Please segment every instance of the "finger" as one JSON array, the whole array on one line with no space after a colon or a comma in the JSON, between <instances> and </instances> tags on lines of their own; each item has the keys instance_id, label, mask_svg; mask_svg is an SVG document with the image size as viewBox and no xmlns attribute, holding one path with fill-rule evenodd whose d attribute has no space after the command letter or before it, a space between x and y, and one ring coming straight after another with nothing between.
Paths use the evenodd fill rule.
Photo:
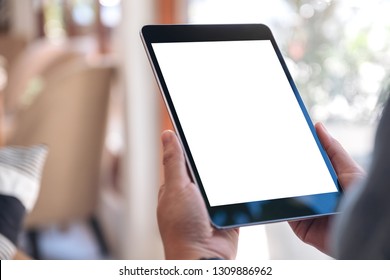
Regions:
<instances>
[{"instance_id":1,"label":"finger","mask_svg":"<svg viewBox=\"0 0 390 280\"><path fill-rule=\"evenodd\" d=\"M171 186L184 186L191 182L187 172L186 164L183 152L180 144L174 132L168 130L163 132L162 136L163 150L163 159L165 182L165 187L167 188Z\"/></svg>"},{"instance_id":2,"label":"finger","mask_svg":"<svg viewBox=\"0 0 390 280\"><path fill-rule=\"evenodd\" d=\"M336 173L341 174L339 173L363 172L361 168L352 158L346 151L338 141L331 136L322 123L317 123L315 126L317 134L318 135L322 145L324 148L335 169Z\"/></svg>"}]
</instances>

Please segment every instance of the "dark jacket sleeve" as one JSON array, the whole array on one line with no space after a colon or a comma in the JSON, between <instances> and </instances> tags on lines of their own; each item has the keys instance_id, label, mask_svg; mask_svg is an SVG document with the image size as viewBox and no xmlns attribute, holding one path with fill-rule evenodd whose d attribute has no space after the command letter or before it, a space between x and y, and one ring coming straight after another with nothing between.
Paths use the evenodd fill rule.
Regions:
<instances>
[{"instance_id":1,"label":"dark jacket sleeve","mask_svg":"<svg viewBox=\"0 0 390 280\"><path fill-rule=\"evenodd\" d=\"M335 257L341 259L390 259L390 105L388 101L382 114L377 130L372 160L365 182L359 182L351 191L346 193L344 199L341 204L341 213L336 219L333 230L332 238L333 252Z\"/></svg>"}]
</instances>

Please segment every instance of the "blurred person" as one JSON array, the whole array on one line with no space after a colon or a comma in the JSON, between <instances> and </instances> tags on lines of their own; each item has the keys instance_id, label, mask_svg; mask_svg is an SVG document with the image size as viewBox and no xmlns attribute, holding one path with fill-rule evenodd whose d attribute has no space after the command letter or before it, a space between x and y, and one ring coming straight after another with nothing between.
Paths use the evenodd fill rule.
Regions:
<instances>
[{"instance_id":1,"label":"blurred person","mask_svg":"<svg viewBox=\"0 0 390 280\"><path fill-rule=\"evenodd\" d=\"M335 258L342 259L390 259L390 203L388 203L390 175L390 125L390 100L385 107L377 131L373 157L371 166L367 176L363 170L344 149L339 142L330 135L321 122L315 125L316 131L325 150L330 159L345 193L340 206L341 214L337 215L288 222L293 231L302 241ZM166 259L234 259L236 255L238 242L238 229L218 230L211 225L203 199L196 185L192 182L187 169L182 149L174 132L170 131L164 131L162 136L165 183L161 186L158 197L157 215L159 228L164 247ZM240 133L235 130L231 133Z\"/></svg>"},{"instance_id":2,"label":"blurred person","mask_svg":"<svg viewBox=\"0 0 390 280\"><path fill-rule=\"evenodd\" d=\"M29 257L17 249L18 238L21 231L24 219L28 212L30 212L34 206L37 199L40 187L40 180L43 167L47 152L47 147L42 145L27 147L15 147L7 146L0 149L0 260L13 259L24 259Z\"/></svg>"}]
</instances>

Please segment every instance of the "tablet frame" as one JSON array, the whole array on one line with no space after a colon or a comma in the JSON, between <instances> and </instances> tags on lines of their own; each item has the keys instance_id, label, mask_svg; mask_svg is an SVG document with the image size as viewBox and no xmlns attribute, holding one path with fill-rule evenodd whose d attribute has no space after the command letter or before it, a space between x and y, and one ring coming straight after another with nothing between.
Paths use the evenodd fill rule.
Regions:
<instances>
[{"instance_id":1,"label":"tablet frame","mask_svg":"<svg viewBox=\"0 0 390 280\"><path fill-rule=\"evenodd\" d=\"M283 221L304 219L334 214L338 213L338 204L343 191L336 174L328 157L319 140L312 122L275 40L270 29L264 24L214 24L210 25L146 25L141 30L140 35L164 100L177 134L182 145L193 182L198 186L206 205L212 224L218 228L227 228ZM175 42L224 41L240 41L242 40L270 40L306 120L338 191L329 193L309 195L297 197L284 198L211 207L193 158L168 89L164 79L157 59L152 47L152 43Z\"/></svg>"}]
</instances>

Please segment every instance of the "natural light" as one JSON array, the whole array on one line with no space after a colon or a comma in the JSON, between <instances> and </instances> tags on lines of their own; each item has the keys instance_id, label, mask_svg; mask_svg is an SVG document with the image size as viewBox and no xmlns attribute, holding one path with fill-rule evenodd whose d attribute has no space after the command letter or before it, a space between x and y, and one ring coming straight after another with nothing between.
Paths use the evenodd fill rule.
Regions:
<instances>
[{"instance_id":1,"label":"natural light","mask_svg":"<svg viewBox=\"0 0 390 280\"><path fill-rule=\"evenodd\" d=\"M390 20L388 13L390 9L390 2L381 0L369 1L337 1L327 0L297 1L278 0L274 1L240 0L188 0L188 23L263 23L270 26L287 62L289 68L314 122L323 121L329 130L346 148L357 161L365 167L369 164L373 136L381 106L386 98L385 93L390 78L386 73L387 65L390 58L389 32ZM238 259L260 259L329 258L309 246L305 245L294 236L286 223L280 223L264 226L256 226L241 229Z\"/></svg>"}]
</instances>

